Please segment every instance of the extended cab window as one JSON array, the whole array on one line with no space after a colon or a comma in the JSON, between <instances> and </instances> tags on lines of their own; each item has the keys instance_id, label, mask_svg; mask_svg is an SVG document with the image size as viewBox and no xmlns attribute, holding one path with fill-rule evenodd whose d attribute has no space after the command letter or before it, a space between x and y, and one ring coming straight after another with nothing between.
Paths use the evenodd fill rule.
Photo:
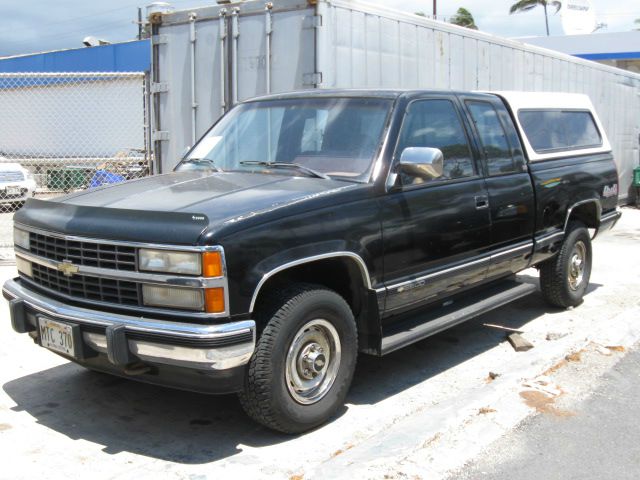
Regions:
<instances>
[{"instance_id":1,"label":"extended cab window","mask_svg":"<svg viewBox=\"0 0 640 480\"><path fill-rule=\"evenodd\" d=\"M437 148L442 151L444 159L443 175L438 180L447 180L467 177L475 175L475 170L465 131L452 101L444 99L414 101L410 106L402 127L396 151L396 157L399 158L403 150L408 147L428 147ZM403 184L414 183L412 179L402 177Z\"/></svg>"},{"instance_id":2,"label":"extended cab window","mask_svg":"<svg viewBox=\"0 0 640 480\"><path fill-rule=\"evenodd\" d=\"M519 110L518 115L519 122L533 149L538 153L597 147L602 145L602 139L591 113L587 110L570 110L537 109L533 110Z\"/></svg>"},{"instance_id":3,"label":"extended cab window","mask_svg":"<svg viewBox=\"0 0 640 480\"><path fill-rule=\"evenodd\" d=\"M523 159L521 154L514 158L505 130L496 110L490 103L479 101L467 101L466 103L475 125L483 147L488 169L488 174L492 176L516 172L522 172Z\"/></svg>"}]
</instances>

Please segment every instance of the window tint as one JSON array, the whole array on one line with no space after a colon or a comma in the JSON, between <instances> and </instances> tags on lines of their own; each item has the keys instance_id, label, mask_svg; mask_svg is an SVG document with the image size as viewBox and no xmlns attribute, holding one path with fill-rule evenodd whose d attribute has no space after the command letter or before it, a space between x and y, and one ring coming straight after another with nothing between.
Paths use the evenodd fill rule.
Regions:
<instances>
[{"instance_id":1,"label":"window tint","mask_svg":"<svg viewBox=\"0 0 640 480\"><path fill-rule=\"evenodd\" d=\"M586 148L599 146L603 143L590 111L533 110L523 110L518 113L519 121L533 149L539 153L551 151Z\"/></svg>"},{"instance_id":2,"label":"window tint","mask_svg":"<svg viewBox=\"0 0 640 480\"><path fill-rule=\"evenodd\" d=\"M517 166L512 155L510 146L503 126L494 107L490 103L482 102L470 101L466 103L474 122L480 138L486 158L489 175L499 175L507 173L522 171L520 162Z\"/></svg>"},{"instance_id":3,"label":"window tint","mask_svg":"<svg viewBox=\"0 0 640 480\"><path fill-rule=\"evenodd\" d=\"M396 154L398 158L406 147L428 147L437 148L442 151L444 158L443 176L438 179L453 179L471 176L475 174L473 162L465 133L459 117L452 102L448 100L425 100L412 103L401 131ZM416 180L402 177L403 184L412 183Z\"/></svg>"}]
</instances>

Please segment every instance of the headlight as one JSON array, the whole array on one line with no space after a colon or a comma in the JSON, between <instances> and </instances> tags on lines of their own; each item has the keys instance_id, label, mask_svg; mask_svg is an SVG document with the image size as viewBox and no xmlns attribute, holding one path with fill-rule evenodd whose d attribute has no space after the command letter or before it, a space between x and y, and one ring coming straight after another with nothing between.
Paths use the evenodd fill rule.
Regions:
<instances>
[{"instance_id":1,"label":"headlight","mask_svg":"<svg viewBox=\"0 0 640 480\"><path fill-rule=\"evenodd\" d=\"M194 275L200 275L202 271L202 257L200 253L163 250L139 249L139 270L146 271L172 273Z\"/></svg>"},{"instance_id":2,"label":"headlight","mask_svg":"<svg viewBox=\"0 0 640 480\"><path fill-rule=\"evenodd\" d=\"M200 311L204 311L204 290L200 289L194 289L143 284L142 287L143 301L146 306L170 307Z\"/></svg>"},{"instance_id":3,"label":"headlight","mask_svg":"<svg viewBox=\"0 0 640 480\"><path fill-rule=\"evenodd\" d=\"M18 256L16 256L16 267L19 273L21 273L27 276L31 277L33 276L32 269L32 263Z\"/></svg>"},{"instance_id":4,"label":"headlight","mask_svg":"<svg viewBox=\"0 0 640 480\"><path fill-rule=\"evenodd\" d=\"M29 232L15 228L14 229L14 244L27 250L31 249L30 248L30 236Z\"/></svg>"}]
</instances>

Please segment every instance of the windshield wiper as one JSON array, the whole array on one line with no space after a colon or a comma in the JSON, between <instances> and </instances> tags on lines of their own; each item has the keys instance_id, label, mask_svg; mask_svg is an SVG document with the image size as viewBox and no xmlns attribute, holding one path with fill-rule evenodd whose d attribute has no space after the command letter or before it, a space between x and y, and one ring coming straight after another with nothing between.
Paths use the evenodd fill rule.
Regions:
<instances>
[{"instance_id":1,"label":"windshield wiper","mask_svg":"<svg viewBox=\"0 0 640 480\"><path fill-rule=\"evenodd\" d=\"M330 177L322 173L302 165L296 163L280 162L253 161L241 161L240 164L245 165L255 165L266 166L272 168L279 168L296 169L309 175L319 178L326 179L330 179Z\"/></svg>"},{"instance_id":2,"label":"windshield wiper","mask_svg":"<svg viewBox=\"0 0 640 480\"><path fill-rule=\"evenodd\" d=\"M187 164L185 163L200 164L206 164L210 166L215 172L224 172L221 168L216 166L214 160L209 159L205 158L189 158L184 160L180 163Z\"/></svg>"}]
</instances>

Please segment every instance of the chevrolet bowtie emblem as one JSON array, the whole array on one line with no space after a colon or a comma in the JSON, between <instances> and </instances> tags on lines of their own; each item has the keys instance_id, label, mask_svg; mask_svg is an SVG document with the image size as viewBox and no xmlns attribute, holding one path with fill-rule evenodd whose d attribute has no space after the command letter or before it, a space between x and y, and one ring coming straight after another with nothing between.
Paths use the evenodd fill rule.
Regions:
<instances>
[{"instance_id":1,"label":"chevrolet bowtie emblem","mask_svg":"<svg viewBox=\"0 0 640 480\"><path fill-rule=\"evenodd\" d=\"M57 270L61 271L64 275L70 277L72 276L79 271L79 266L75 265L68 260L63 260L62 263L57 264Z\"/></svg>"}]
</instances>

